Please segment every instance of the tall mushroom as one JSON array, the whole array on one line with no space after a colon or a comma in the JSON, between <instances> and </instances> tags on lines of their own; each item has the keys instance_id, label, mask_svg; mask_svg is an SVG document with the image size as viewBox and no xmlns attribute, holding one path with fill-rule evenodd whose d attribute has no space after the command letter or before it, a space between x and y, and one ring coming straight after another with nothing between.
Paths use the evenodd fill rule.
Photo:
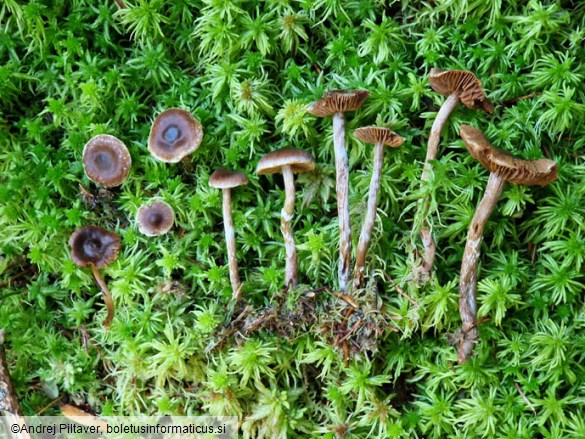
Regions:
<instances>
[{"instance_id":1,"label":"tall mushroom","mask_svg":"<svg viewBox=\"0 0 585 439\"><path fill-rule=\"evenodd\" d=\"M150 204L141 205L137 212L136 219L140 232L145 235L151 237L161 235L167 233L174 224L174 211L170 205L165 202L160 200L156 200Z\"/></svg>"},{"instance_id":2,"label":"tall mushroom","mask_svg":"<svg viewBox=\"0 0 585 439\"><path fill-rule=\"evenodd\" d=\"M282 173L283 175L285 190L285 201L283 209L281 211L281 229L284 239L286 251L286 270L285 285L288 287L296 287L298 282L298 274L296 250L291 223L294 211L295 199L294 173L300 173L313 170L315 166L314 157L308 152L293 148L287 147L266 154L258 163L256 171L259 175L264 175L278 173Z\"/></svg>"},{"instance_id":3,"label":"tall mushroom","mask_svg":"<svg viewBox=\"0 0 585 439\"><path fill-rule=\"evenodd\" d=\"M148 142L148 149L155 158L161 161L169 163L176 163L195 151L199 146L203 138L203 131L200 122L191 115L188 111L177 108L170 108L159 114L155 119L152 125Z\"/></svg>"},{"instance_id":4,"label":"tall mushroom","mask_svg":"<svg viewBox=\"0 0 585 439\"><path fill-rule=\"evenodd\" d=\"M103 322L103 326L108 330L113 319L115 311L113 300L110 292L100 271L116 259L120 248L120 237L115 233L102 228L102 227L90 225L76 230L70 237L68 242L71 249L71 257L74 263L81 267L91 267L94 278L103 295L107 310L107 314L106 318Z\"/></svg>"},{"instance_id":5,"label":"tall mushroom","mask_svg":"<svg viewBox=\"0 0 585 439\"><path fill-rule=\"evenodd\" d=\"M485 167L490 173L485 193L477 208L470 225L462 262L459 289L460 294L459 305L462 321L461 337L458 341L458 363L463 363L470 357L474 345L479 337L476 320L477 310L477 287L478 263L484 228L501 194L506 182L527 185L537 185L544 186L557 179L557 165L554 161L546 159L528 160L522 160L493 147L479 129L463 124L460 129L460 134L469 153Z\"/></svg>"},{"instance_id":6,"label":"tall mushroom","mask_svg":"<svg viewBox=\"0 0 585 439\"><path fill-rule=\"evenodd\" d=\"M245 174L218 168L210 177L209 182L209 186L222 190L223 194L223 214L225 237L228 256L228 261L231 285L233 292L233 299L238 301L241 297L241 291L242 287L239 276L236 249L236 244L234 226L232 217L231 198L231 191L233 188L248 184L248 179Z\"/></svg>"},{"instance_id":7,"label":"tall mushroom","mask_svg":"<svg viewBox=\"0 0 585 439\"><path fill-rule=\"evenodd\" d=\"M333 122L333 142L335 155L336 173L336 184L340 239L340 255L338 271L339 289L344 292L350 279L351 249L351 230L349 212L349 169L345 135L345 112L353 111L360 108L370 92L365 90L347 91L339 90L330 90L321 99L312 103L307 110L310 114L319 117L325 117L332 116Z\"/></svg>"},{"instance_id":8,"label":"tall mushroom","mask_svg":"<svg viewBox=\"0 0 585 439\"><path fill-rule=\"evenodd\" d=\"M82 161L85 172L90 180L105 187L111 187L118 186L125 181L131 168L132 160L127 148L123 142L117 138L111 135L101 134L94 137L87 142L83 150Z\"/></svg>"},{"instance_id":9,"label":"tall mushroom","mask_svg":"<svg viewBox=\"0 0 585 439\"><path fill-rule=\"evenodd\" d=\"M429 77L430 84L433 89L447 98L440 108L432 127L428 142L426 156L421 180L427 183L431 167L430 162L437 159L441 133L451 113L460 102L469 108L479 109L492 114L494 108L485 97L481 83L470 71L452 70L444 70L432 68ZM426 219L419 233L422 241L425 254L418 274L419 280L425 281L429 277L434 265L436 246ZM423 211L423 217L426 218L428 200L420 200Z\"/></svg>"},{"instance_id":10,"label":"tall mushroom","mask_svg":"<svg viewBox=\"0 0 585 439\"><path fill-rule=\"evenodd\" d=\"M363 282L365 266L366 256L375 220L377 207L377 199L380 183L383 164L384 146L397 147L403 144L404 139L388 128L371 126L356 129L353 134L361 141L374 144L374 158L371 181L369 189L366 214L359 239L356 255L356 262L354 272L354 288L359 288Z\"/></svg>"}]
</instances>

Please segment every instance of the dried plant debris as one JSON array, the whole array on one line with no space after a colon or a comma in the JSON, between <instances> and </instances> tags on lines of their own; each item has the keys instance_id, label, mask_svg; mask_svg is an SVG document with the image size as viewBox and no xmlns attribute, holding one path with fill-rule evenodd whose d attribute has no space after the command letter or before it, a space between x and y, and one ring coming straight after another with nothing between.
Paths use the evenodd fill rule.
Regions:
<instances>
[{"instance_id":1,"label":"dried plant debris","mask_svg":"<svg viewBox=\"0 0 585 439\"><path fill-rule=\"evenodd\" d=\"M389 319L382 310L372 305L369 300L355 299L346 295L332 292L328 287L302 291L291 308L283 296L276 297L274 303L262 309L255 309L250 306L241 306L234 314L232 320L225 325L212 343L207 347L207 351L228 344L239 337L247 338L263 331L292 341L308 333L318 333L327 343L336 348L345 360L371 358L378 350L378 341L388 331L397 331L396 327L390 324Z\"/></svg>"}]
</instances>

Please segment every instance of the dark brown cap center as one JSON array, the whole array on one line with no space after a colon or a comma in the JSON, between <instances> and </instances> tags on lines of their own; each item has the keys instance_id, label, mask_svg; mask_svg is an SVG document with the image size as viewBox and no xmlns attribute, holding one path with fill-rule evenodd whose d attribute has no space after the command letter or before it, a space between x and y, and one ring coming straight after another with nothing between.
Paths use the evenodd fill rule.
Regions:
<instances>
[{"instance_id":1,"label":"dark brown cap center","mask_svg":"<svg viewBox=\"0 0 585 439\"><path fill-rule=\"evenodd\" d=\"M159 227L163 223L165 219L163 215L159 212L151 212L148 217L148 222L151 226L155 227Z\"/></svg>"}]
</instances>

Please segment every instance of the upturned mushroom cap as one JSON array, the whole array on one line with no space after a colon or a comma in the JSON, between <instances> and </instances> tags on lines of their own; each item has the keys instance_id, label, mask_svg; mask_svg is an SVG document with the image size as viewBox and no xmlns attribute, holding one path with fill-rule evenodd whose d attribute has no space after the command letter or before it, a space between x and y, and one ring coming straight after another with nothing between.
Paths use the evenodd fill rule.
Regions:
<instances>
[{"instance_id":1,"label":"upturned mushroom cap","mask_svg":"<svg viewBox=\"0 0 585 439\"><path fill-rule=\"evenodd\" d=\"M91 226L85 226L73 232L69 239L68 243L71 248L71 257L74 263L81 267L88 267L104 268L117 258L120 247L120 237L115 233L98 226L89 225Z\"/></svg>"},{"instance_id":2,"label":"upturned mushroom cap","mask_svg":"<svg viewBox=\"0 0 585 439\"><path fill-rule=\"evenodd\" d=\"M343 90L329 90L321 99L314 102L307 108L308 113L318 117L325 117L330 116L336 113L343 112L353 111L361 107L363 103L370 93L366 90L345 91Z\"/></svg>"},{"instance_id":3,"label":"upturned mushroom cap","mask_svg":"<svg viewBox=\"0 0 585 439\"><path fill-rule=\"evenodd\" d=\"M461 125L460 130L460 134L469 153L487 169L491 172L497 173L504 178L507 182L526 185L537 185L544 186L550 183L556 179L558 175L557 163L548 159L526 160L515 157L508 153L493 147L480 130L474 127L466 125Z\"/></svg>"},{"instance_id":4,"label":"upturned mushroom cap","mask_svg":"<svg viewBox=\"0 0 585 439\"><path fill-rule=\"evenodd\" d=\"M484 110L489 113L493 113L493 106L486 98L483 91L482 84L471 72L459 70L445 70L432 68L429 75L429 81L432 88L437 92L445 96L457 93L461 102L469 108Z\"/></svg>"},{"instance_id":5,"label":"upturned mushroom cap","mask_svg":"<svg viewBox=\"0 0 585 439\"><path fill-rule=\"evenodd\" d=\"M245 174L239 172L231 171L223 169L218 169L211 174L209 181L209 185L214 188L221 189L227 189L249 184L248 183L248 179Z\"/></svg>"},{"instance_id":6,"label":"upturned mushroom cap","mask_svg":"<svg viewBox=\"0 0 585 439\"><path fill-rule=\"evenodd\" d=\"M161 235L167 233L174 224L174 211L170 205L163 201L158 200L148 205L141 205L137 212L136 220L141 233L149 237Z\"/></svg>"},{"instance_id":7,"label":"upturned mushroom cap","mask_svg":"<svg viewBox=\"0 0 585 439\"><path fill-rule=\"evenodd\" d=\"M369 127L364 127L354 130L354 135L363 142L368 143L376 144L380 143L387 146L393 147L397 147L403 144L405 139L388 128L383 127L367 126Z\"/></svg>"},{"instance_id":8,"label":"upturned mushroom cap","mask_svg":"<svg viewBox=\"0 0 585 439\"><path fill-rule=\"evenodd\" d=\"M159 114L154 121L150 132L148 144L148 149L155 158L161 161L169 163L177 163L186 156L194 152L200 146L203 136L203 132L201 124L188 111L177 108L170 108Z\"/></svg>"},{"instance_id":9,"label":"upturned mushroom cap","mask_svg":"<svg viewBox=\"0 0 585 439\"><path fill-rule=\"evenodd\" d=\"M131 157L124 143L116 137L106 134L102 134L93 137L84 145L82 160L84 169L86 174L90 180L105 187L113 187L122 184L126 179L131 168Z\"/></svg>"},{"instance_id":10,"label":"upturned mushroom cap","mask_svg":"<svg viewBox=\"0 0 585 439\"><path fill-rule=\"evenodd\" d=\"M293 173L300 173L313 170L315 167L315 161L313 155L306 151L290 147L286 147L266 154L258 163L256 170L256 173L260 175L265 175L277 173L280 173L283 167L287 165L291 167Z\"/></svg>"}]
</instances>

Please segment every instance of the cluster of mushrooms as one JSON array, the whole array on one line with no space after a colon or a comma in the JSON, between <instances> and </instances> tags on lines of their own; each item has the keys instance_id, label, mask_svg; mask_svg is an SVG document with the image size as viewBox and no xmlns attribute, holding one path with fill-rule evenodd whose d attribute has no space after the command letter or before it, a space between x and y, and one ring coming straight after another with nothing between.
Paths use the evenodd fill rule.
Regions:
<instances>
[{"instance_id":1,"label":"cluster of mushrooms","mask_svg":"<svg viewBox=\"0 0 585 439\"><path fill-rule=\"evenodd\" d=\"M339 247L338 282L340 293L361 288L364 282L366 256L375 220L385 146L399 147L405 140L388 128L371 126L356 129L353 135L363 142L374 144L374 161L366 211L357 247L352 280L351 269L351 231L349 209L349 170L346 146L345 113L359 109L370 93L364 90L349 91L331 90L306 110L316 117L332 117L339 227ZM549 159L521 160L493 147L477 128L462 124L460 134L469 153L491 172L486 191L471 222L464 251L459 285L462 326L457 343L459 363L468 359L478 338L476 293L478 263L484 227L506 183L544 186L557 178L557 164ZM429 79L432 89L447 97L439 111L431 129L422 177L423 183L429 179L432 161L437 159L441 133L450 114L460 102L469 108L493 112L493 107L485 97L481 82L468 71L431 69ZM294 148L283 148L266 154L258 163L255 173L262 175L282 173L286 197L281 213L281 227L286 251L285 286L293 289L298 283L297 255L291 223L294 213L295 197L294 174L314 170L315 159L309 152ZM173 107L159 114L152 125L147 148L157 160L170 163L179 162L198 148L203 138L202 126L190 113ZM116 258L120 247L120 239L115 233L96 226L86 226L74 231L69 240L72 260L81 267L91 267L94 278L103 293L108 315L102 324L108 328L114 316L114 304L100 270ZM122 141L110 135L97 135L85 145L83 153L84 169L89 179L105 187L119 186L126 178L131 166L131 157ZM239 277L231 205L231 189L248 184L248 178L241 172L219 169L210 176L209 185L223 191L223 215L230 279L234 300L242 299L242 284ZM167 233L174 223L173 208L159 199L138 208L136 220L140 231L149 237ZM433 270L436 248L429 225L425 223L419 233L424 251L415 271L419 280L427 280ZM428 200L420 199L418 207L424 211L428 209Z\"/></svg>"}]
</instances>

